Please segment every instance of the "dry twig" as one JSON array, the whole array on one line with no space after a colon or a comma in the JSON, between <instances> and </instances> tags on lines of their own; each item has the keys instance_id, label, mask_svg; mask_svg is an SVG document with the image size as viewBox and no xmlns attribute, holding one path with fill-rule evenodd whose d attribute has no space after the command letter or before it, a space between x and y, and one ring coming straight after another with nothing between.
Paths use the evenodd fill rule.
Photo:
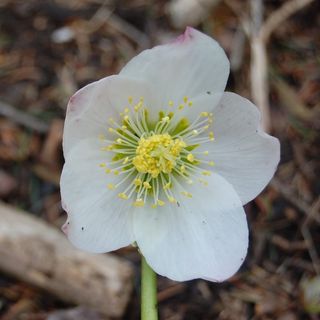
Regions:
<instances>
[{"instance_id":1,"label":"dry twig","mask_svg":"<svg viewBox=\"0 0 320 320\"><path fill-rule=\"evenodd\" d=\"M292 0L285 2L281 7L271 14L268 18L264 23L261 29L261 35L263 39L264 42L267 42L273 32L286 20L292 15L303 8L304 7L314 1L315 0Z\"/></svg>"},{"instance_id":2,"label":"dry twig","mask_svg":"<svg viewBox=\"0 0 320 320\"><path fill-rule=\"evenodd\" d=\"M4 116L17 123L25 126L30 129L32 129L41 133L45 133L47 132L49 128L49 124L46 123L30 115L25 112L18 110L12 106L6 103L0 101L0 116Z\"/></svg>"},{"instance_id":3,"label":"dry twig","mask_svg":"<svg viewBox=\"0 0 320 320\"><path fill-rule=\"evenodd\" d=\"M128 263L110 255L95 255L79 251L73 247L59 231L27 213L18 212L15 208L0 203L0 214L1 218L0 233L0 269L34 285L44 289L61 298L62 300L84 305L97 310L106 315L117 317L122 315L129 299L132 287L131 277L132 269Z\"/></svg>"},{"instance_id":4,"label":"dry twig","mask_svg":"<svg viewBox=\"0 0 320 320\"><path fill-rule=\"evenodd\" d=\"M267 132L271 130L269 103L269 86L267 76L267 67L268 63L267 59L266 44L272 33L278 26L293 14L315 0L292 0L287 2L281 7L270 15L270 17L263 23L263 0L250 0L251 16L250 23L241 11L239 12L237 4L232 0L225 0L225 2L232 11L236 14L245 33L248 37L250 41L251 51L251 63L250 67L251 91L252 97L256 105L260 108L262 116L262 127Z\"/></svg>"}]
</instances>

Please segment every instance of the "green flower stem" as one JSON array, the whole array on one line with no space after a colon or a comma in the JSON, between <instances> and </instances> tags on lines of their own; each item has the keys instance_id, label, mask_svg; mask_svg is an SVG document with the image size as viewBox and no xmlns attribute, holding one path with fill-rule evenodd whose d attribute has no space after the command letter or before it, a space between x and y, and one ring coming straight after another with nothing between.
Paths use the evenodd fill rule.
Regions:
<instances>
[{"instance_id":1,"label":"green flower stem","mask_svg":"<svg viewBox=\"0 0 320 320\"><path fill-rule=\"evenodd\" d=\"M157 303L157 278L156 274L147 263L144 257L141 255L141 320L158 320Z\"/></svg>"}]
</instances>

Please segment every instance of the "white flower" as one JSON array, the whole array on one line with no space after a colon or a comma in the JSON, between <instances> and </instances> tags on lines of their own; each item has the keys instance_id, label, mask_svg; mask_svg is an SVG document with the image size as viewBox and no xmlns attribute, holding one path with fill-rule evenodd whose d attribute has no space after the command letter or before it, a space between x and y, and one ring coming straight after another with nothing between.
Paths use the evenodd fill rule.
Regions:
<instances>
[{"instance_id":1,"label":"white flower","mask_svg":"<svg viewBox=\"0 0 320 320\"><path fill-rule=\"evenodd\" d=\"M118 75L107 77L82 88L70 99L65 123L63 145L65 160L61 181L62 200L69 217L65 227L71 243L84 250L100 253L115 250L135 242L150 265L158 274L180 281L199 278L215 281L222 281L233 275L241 265L246 255L248 243L248 231L245 213L242 206L257 196L273 176L279 160L279 141L260 130L260 112L251 102L233 93L224 93L229 71L229 62L223 50L213 39L191 28L187 28L184 34L171 43L146 50L130 61Z\"/></svg>"}]
</instances>

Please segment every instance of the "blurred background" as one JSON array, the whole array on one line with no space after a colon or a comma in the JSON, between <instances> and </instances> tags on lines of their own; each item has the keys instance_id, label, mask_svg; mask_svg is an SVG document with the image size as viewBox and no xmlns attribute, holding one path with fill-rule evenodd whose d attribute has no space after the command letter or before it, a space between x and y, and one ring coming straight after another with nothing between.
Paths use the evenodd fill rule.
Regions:
<instances>
[{"instance_id":1,"label":"blurred background","mask_svg":"<svg viewBox=\"0 0 320 320\"><path fill-rule=\"evenodd\" d=\"M246 206L251 236L249 254L239 273L227 282L219 284L211 283L201 280L179 283L160 277L158 286L160 319L172 320L213 319L279 319L284 320L319 319L320 309L320 200L319 196L320 62L320 1L250 0L246 1L228 0L115 1L89 0L0 0L0 199L0 320L21 319L139 319L139 255L133 246L120 250L100 261L88 255L80 255L67 244L60 229L66 218L60 202L59 178L63 164L61 144L64 117L68 99L79 88L95 80L118 72L126 62L143 49L166 42L180 34L187 25L194 26L216 39L225 50L231 62L231 71L227 89L249 98L262 108L264 128L281 140L281 162L275 177L263 193Z\"/></svg>"}]
</instances>

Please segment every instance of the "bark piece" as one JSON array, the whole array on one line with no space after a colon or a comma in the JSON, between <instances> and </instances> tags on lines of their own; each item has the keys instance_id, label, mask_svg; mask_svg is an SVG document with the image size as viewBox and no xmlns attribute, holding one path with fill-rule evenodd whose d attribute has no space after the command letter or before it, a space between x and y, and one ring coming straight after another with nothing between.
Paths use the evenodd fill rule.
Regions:
<instances>
[{"instance_id":1,"label":"bark piece","mask_svg":"<svg viewBox=\"0 0 320 320\"><path fill-rule=\"evenodd\" d=\"M132 290L132 269L129 263L111 255L95 255L79 251L70 244L62 232L29 214L18 211L14 208L0 202L0 269L16 277L39 287L55 295L65 301L86 306L96 310L108 316L119 317L123 314Z\"/></svg>"}]
</instances>

